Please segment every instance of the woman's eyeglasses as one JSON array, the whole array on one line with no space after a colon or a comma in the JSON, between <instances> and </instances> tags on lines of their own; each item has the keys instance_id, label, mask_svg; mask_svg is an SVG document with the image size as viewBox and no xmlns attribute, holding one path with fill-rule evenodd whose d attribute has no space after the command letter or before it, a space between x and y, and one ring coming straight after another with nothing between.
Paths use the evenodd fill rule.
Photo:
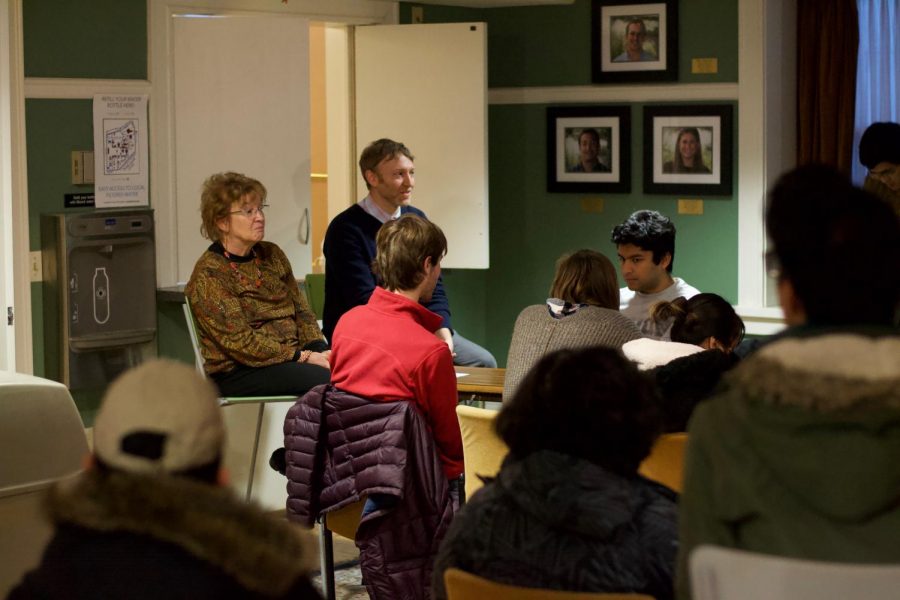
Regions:
<instances>
[{"instance_id":1,"label":"woman's eyeglasses","mask_svg":"<svg viewBox=\"0 0 900 600\"><path fill-rule=\"evenodd\" d=\"M230 211L229 215L230 214L241 214L247 218L250 219L254 218L257 214L264 217L264 211L270 206L267 204L263 204L256 207L245 207L238 210Z\"/></svg>"}]
</instances>

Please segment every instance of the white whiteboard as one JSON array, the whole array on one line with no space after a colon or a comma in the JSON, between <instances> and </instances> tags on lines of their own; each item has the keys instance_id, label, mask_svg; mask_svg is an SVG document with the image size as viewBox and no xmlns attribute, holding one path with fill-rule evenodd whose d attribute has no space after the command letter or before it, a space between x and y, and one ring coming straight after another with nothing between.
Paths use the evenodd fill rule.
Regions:
<instances>
[{"instance_id":1,"label":"white whiteboard","mask_svg":"<svg viewBox=\"0 0 900 600\"><path fill-rule=\"evenodd\" d=\"M265 239L280 245L290 260L295 276L301 277L311 270L311 253L307 235L310 202L309 65L308 20L294 16L276 15L238 15L192 16L173 16L174 52L175 171L177 202L177 281L187 281L199 256L210 242L200 236L200 194L203 181L213 173L233 170L260 180L268 190Z\"/></svg>"},{"instance_id":2,"label":"white whiteboard","mask_svg":"<svg viewBox=\"0 0 900 600\"><path fill-rule=\"evenodd\" d=\"M357 27L355 31L356 137L357 155L372 141L385 137L406 143L415 157L416 183L411 202L443 230L448 240L448 255L441 264L446 268L489 268L487 148L487 88L486 23L451 23ZM366 187L358 170L358 194L364 195Z\"/></svg>"}]
</instances>

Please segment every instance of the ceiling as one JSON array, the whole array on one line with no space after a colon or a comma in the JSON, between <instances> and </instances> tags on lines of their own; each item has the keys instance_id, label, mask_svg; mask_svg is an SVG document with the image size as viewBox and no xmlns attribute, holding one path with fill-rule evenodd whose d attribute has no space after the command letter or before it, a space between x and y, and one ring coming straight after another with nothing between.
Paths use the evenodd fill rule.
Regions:
<instances>
[{"instance_id":1,"label":"ceiling","mask_svg":"<svg viewBox=\"0 0 900 600\"><path fill-rule=\"evenodd\" d=\"M575 0L401 0L409 3L422 4L433 4L459 6L475 8L486 8L537 5L557 5L572 4Z\"/></svg>"}]
</instances>

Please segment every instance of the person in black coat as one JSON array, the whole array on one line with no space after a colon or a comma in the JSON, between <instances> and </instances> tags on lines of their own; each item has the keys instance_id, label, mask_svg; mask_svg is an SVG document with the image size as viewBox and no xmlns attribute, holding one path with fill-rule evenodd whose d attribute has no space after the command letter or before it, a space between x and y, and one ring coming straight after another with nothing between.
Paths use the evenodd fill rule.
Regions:
<instances>
[{"instance_id":1,"label":"person in black coat","mask_svg":"<svg viewBox=\"0 0 900 600\"><path fill-rule=\"evenodd\" d=\"M94 453L89 460L90 466L76 478L52 487L46 506L55 531L40 563L9 595L10 600L88 598L108 599L129 598L239 599L290 598L297 600L321 599L307 576L316 559L311 539L238 499L222 485L220 463L225 433L214 387L188 365L157 359L126 373L110 386L96 420L94 430Z\"/></svg>"},{"instance_id":2,"label":"person in black coat","mask_svg":"<svg viewBox=\"0 0 900 600\"><path fill-rule=\"evenodd\" d=\"M436 560L432 583L435 600L447 598L442 576L447 568L454 567L497 582L535 588L589 592L642 593L661 599L671 598L675 558L678 544L676 494L671 490L636 473L661 430L660 406L651 381L615 349L596 347L582 350L562 350L545 356L522 381L511 401L503 406L494 426L511 451L496 478L477 491L452 521Z\"/></svg>"}]
</instances>

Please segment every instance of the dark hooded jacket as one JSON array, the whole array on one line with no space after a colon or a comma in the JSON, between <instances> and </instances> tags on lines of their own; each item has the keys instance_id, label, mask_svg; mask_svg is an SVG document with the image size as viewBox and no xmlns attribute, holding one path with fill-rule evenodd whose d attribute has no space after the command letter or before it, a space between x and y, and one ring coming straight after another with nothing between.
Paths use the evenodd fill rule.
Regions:
<instances>
[{"instance_id":1,"label":"dark hooded jacket","mask_svg":"<svg viewBox=\"0 0 900 600\"><path fill-rule=\"evenodd\" d=\"M780 556L837 562L900 563L900 338L895 331L845 330L817 331L813 328L796 328L758 350L724 378L722 392L698 406L690 423L685 483L680 512L681 549L678 584L679 597L689 598L688 559L691 550L701 544L713 544Z\"/></svg>"},{"instance_id":2,"label":"dark hooded jacket","mask_svg":"<svg viewBox=\"0 0 900 600\"><path fill-rule=\"evenodd\" d=\"M508 456L496 478L476 493L455 518L440 550L433 577L434 598L441 600L447 598L442 574L450 566L496 581L527 587L592 592L627 592L648 594L661 599L671 598L677 543L677 510L674 491L639 476L623 477L585 460L551 451L539 451L519 460Z\"/></svg>"},{"instance_id":3,"label":"dark hooded jacket","mask_svg":"<svg viewBox=\"0 0 900 600\"><path fill-rule=\"evenodd\" d=\"M179 477L139 475L91 470L52 489L46 505L56 531L39 564L8 596L13 600L32 598L51 599L87 598L108 599L176 598L193 599L240 599L289 598L297 600L320 598L306 575L316 561L314 545L307 535L273 519L256 508L237 500L229 490Z\"/></svg>"},{"instance_id":4,"label":"dark hooded jacket","mask_svg":"<svg viewBox=\"0 0 900 600\"><path fill-rule=\"evenodd\" d=\"M371 494L396 497L391 507L374 511L362 519L356 533L356 544L360 551L360 567L370 598L386 600L428 598L434 556L458 505L452 497L430 431L415 405L408 402L374 402L342 392L329 385L321 385L308 392L289 411L284 425L288 484L288 517L311 526L318 515L342 508Z\"/></svg>"}]
</instances>

